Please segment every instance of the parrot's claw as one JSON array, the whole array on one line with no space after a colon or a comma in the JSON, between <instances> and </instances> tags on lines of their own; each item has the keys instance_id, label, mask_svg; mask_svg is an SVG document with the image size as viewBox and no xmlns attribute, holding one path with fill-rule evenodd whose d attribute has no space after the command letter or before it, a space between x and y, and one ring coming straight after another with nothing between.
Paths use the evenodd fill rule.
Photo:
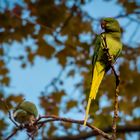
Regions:
<instances>
[{"instance_id":1,"label":"parrot's claw","mask_svg":"<svg viewBox=\"0 0 140 140\"><path fill-rule=\"evenodd\" d=\"M113 58L113 55L110 55L108 59L109 62L112 62Z\"/></svg>"}]
</instances>

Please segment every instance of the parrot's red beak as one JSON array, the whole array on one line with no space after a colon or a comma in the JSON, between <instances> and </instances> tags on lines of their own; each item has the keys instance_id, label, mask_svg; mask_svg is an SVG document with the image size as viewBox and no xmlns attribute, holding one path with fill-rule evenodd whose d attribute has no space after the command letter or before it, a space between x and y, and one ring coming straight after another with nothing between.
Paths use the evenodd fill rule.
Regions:
<instances>
[{"instance_id":1,"label":"parrot's red beak","mask_svg":"<svg viewBox=\"0 0 140 140\"><path fill-rule=\"evenodd\" d=\"M103 20L101 22L101 28L104 29L105 29L107 22Z\"/></svg>"}]
</instances>

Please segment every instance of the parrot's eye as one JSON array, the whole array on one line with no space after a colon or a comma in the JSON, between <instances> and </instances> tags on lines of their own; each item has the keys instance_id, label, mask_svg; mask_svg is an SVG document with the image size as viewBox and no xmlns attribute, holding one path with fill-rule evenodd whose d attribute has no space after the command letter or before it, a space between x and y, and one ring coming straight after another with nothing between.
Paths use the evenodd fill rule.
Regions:
<instances>
[{"instance_id":1,"label":"parrot's eye","mask_svg":"<svg viewBox=\"0 0 140 140\"><path fill-rule=\"evenodd\" d=\"M101 22L101 28L104 29L105 29L107 22L103 20Z\"/></svg>"}]
</instances>

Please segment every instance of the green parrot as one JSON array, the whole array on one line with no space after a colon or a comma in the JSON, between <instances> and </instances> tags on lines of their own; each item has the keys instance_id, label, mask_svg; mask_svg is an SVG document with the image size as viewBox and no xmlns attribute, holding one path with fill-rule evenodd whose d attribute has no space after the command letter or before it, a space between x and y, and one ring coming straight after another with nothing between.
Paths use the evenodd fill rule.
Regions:
<instances>
[{"instance_id":1,"label":"green parrot","mask_svg":"<svg viewBox=\"0 0 140 140\"><path fill-rule=\"evenodd\" d=\"M13 113L14 120L21 124L33 124L33 123L35 120L38 114L38 111L35 104L31 102L27 101L24 101L16 107Z\"/></svg>"},{"instance_id":2,"label":"green parrot","mask_svg":"<svg viewBox=\"0 0 140 140\"><path fill-rule=\"evenodd\" d=\"M100 85L103 78L105 74L110 68L110 63L107 55L104 50L105 47L109 48L108 49L109 54L111 58L111 62L114 63L120 54L122 50L121 33L120 25L119 24L117 20L113 18L103 18L101 22L101 28L104 29L104 32L97 36L95 44L94 56L93 54L92 65L93 65L92 74L91 86L89 98L86 110L86 113L84 121L84 126L85 126L87 121L89 112L90 106L92 99L95 99Z\"/></svg>"}]
</instances>

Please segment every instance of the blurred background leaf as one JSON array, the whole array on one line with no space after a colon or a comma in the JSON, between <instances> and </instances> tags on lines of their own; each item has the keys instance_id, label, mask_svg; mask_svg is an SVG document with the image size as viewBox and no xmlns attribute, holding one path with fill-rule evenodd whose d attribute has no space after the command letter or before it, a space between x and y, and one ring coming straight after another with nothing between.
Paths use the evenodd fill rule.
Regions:
<instances>
[{"instance_id":1,"label":"blurred background leaf","mask_svg":"<svg viewBox=\"0 0 140 140\"><path fill-rule=\"evenodd\" d=\"M140 88L139 84L140 78L140 45L139 38L140 32L139 28L140 18L140 5L139 1L133 1L119 0L115 1L103 0L99 3L100 7L90 8L84 9L88 4L88 7L96 5L98 1L84 0L21 0L23 1L0 0L0 115L0 137L4 138L10 131L11 122L8 121L8 116L2 100L5 99L9 109L12 109L25 98L28 100L28 98L38 103L40 114L52 114L81 120L84 118L85 108L90 88L91 73L92 67L91 62L94 50L96 34L100 33L100 21L103 16L98 16L99 11L103 12L107 10L104 5L113 4L121 9L114 17L115 17L120 21L122 29L122 39L124 46L124 48L121 56L115 65L121 77L121 87L119 95L119 120L118 125L126 126L130 124L133 125L140 125L140 95ZM115 81L112 72L108 72L101 85L96 101L92 102L92 106L90 112L90 122L102 129L110 126L112 122L113 103L114 99ZM87 133L87 138L89 130L87 130L74 124L60 123L50 123L41 129L37 136L46 139L53 137L80 135L83 133ZM25 74L22 76L28 79L22 83L23 88L19 89L13 86L15 76L19 84L22 78L18 74L19 71L23 71L27 72L30 68L30 75ZM127 131L126 133L118 134L118 138L123 139L127 139ZM24 89L24 84L29 82L29 88L30 90L26 93ZM37 62L40 64L35 75L34 73L34 68ZM41 67L43 62L52 64L46 67ZM42 74L43 78L48 80L45 84L43 80L38 80ZM39 85L34 83L39 83L43 85L42 89L38 89ZM37 95L31 92L36 88L38 92ZM97 14L94 18L90 13L91 8L93 14ZM11 75L14 68L16 70L15 75ZM33 78L31 80L29 76L33 74ZM16 92L11 92L14 88ZM96 137L97 139L101 139L101 137Z\"/></svg>"}]
</instances>

